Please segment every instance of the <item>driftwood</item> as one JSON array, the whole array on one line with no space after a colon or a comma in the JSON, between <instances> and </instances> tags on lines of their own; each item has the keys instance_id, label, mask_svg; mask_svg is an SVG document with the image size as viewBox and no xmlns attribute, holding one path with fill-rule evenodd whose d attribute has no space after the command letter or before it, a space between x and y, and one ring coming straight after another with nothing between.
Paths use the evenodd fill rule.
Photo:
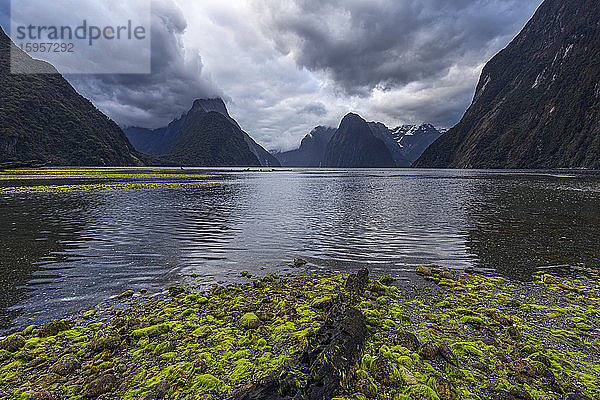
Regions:
<instances>
[{"instance_id":1,"label":"driftwood","mask_svg":"<svg viewBox=\"0 0 600 400\"><path fill-rule=\"evenodd\" d=\"M359 360L363 352L368 333L364 316L355 306L364 292L368 282L368 271L364 269L355 274L350 275L345 285L344 291L338 295L332 304L323 326L317 331L307 347L287 370L278 375L268 377L258 384L251 387L242 394L235 396L235 400L330 400Z\"/></svg>"}]
</instances>

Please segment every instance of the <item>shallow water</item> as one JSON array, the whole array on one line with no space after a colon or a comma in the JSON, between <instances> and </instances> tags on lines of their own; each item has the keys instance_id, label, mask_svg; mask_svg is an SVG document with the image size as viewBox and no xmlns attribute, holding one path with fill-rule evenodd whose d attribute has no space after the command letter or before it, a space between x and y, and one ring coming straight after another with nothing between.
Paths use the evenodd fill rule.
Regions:
<instances>
[{"instance_id":1,"label":"shallow water","mask_svg":"<svg viewBox=\"0 0 600 400\"><path fill-rule=\"evenodd\" d=\"M284 170L269 172L251 171L219 172L219 186L194 188L68 192L29 194L0 194L0 330L18 327L76 313L125 290L147 288L153 294L172 284L198 285L201 289L219 281L240 281L241 270L257 275L298 270L288 266L295 256L307 259L310 267L347 272L367 265L375 275L389 275L411 281L415 265L435 264L458 268L470 266L524 281L540 268L581 265L598 268L600 257L600 173L566 172L370 170L330 171ZM18 184L12 181L0 183L0 187ZM30 181L18 185L41 183Z\"/></svg>"}]
</instances>

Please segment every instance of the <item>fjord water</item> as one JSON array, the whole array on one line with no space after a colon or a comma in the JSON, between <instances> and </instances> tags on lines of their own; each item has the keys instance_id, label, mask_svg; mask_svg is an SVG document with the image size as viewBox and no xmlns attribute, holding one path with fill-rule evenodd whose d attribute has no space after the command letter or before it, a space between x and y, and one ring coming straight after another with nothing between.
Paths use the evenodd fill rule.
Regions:
<instances>
[{"instance_id":1,"label":"fjord water","mask_svg":"<svg viewBox=\"0 0 600 400\"><path fill-rule=\"evenodd\" d=\"M265 172L257 171L219 172L218 186L182 189L119 190L0 195L0 331L76 313L128 289L148 289L152 295L175 283L205 288L217 282L243 281L239 274L245 270L256 276L300 271L289 264L296 256L308 259L310 267L344 272L367 266L374 275L389 275L411 282L414 266L434 264L457 268L470 266L520 280L530 279L541 268L582 265L593 268L600 264L600 174L585 172L453 171L443 170L282 170Z\"/></svg>"}]
</instances>

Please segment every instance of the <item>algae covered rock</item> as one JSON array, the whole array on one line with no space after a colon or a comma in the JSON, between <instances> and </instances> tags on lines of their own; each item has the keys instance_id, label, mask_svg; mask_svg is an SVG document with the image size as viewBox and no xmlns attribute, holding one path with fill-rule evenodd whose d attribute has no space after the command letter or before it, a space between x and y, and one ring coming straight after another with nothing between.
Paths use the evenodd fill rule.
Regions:
<instances>
[{"instance_id":1,"label":"algae covered rock","mask_svg":"<svg viewBox=\"0 0 600 400\"><path fill-rule=\"evenodd\" d=\"M244 314L241 318L239 324L244 329L254 329L258 328L261 324L260 320L256 314L252 312L251 312Z\"/></svg>"},{"instance_id":2,"label":"algae covered rock","mask_svg":"<svg viewBox=\"0 0 600 400\"><path fill-rule=\"evenodd\" d=\"M76 370L81 366L77 358L73 355L68 354L60 358L55 364L50 367L50 372L63 376L65 376Z\"/></svg>"},{"instance_id":3,"label":"algae covered rock","mask_svg":"<svg viewBox=\"0 0 600 400\"><path fill-rule=\"evenodd\" d=\"M388 359L382 356L380 356L372 362L370 371L372 376L379 382L384 385L394 387L400 386L402 382L400 380L397 373L397 369L393 365Z\"/></svg>"},{"instance_id":4,"label":"algae covered rock","mask_svg":"<svg viewBox=\"0 0 600 400\"><path fill-rule=\"evenodd\" d=\"M123 292L117 296L116 295L116 299L120 300L123 299L132 297L135 293L133 290L128 290Z\"/></svg>"},{"instance_id":5,"label":"algae covered rock","mask_svg":"<svg viewBox=\"0 0 600 400\"><path fill-rule=\"evenodd\" d=\"M10 352L15 352L25 346L25 339L20 334L14 334L7 337L0 342L0 349L6 350Z\"/></svg>"},{"instance_id":6,"label":"algae covered rock","mask_svg":"<svg viewBox=\"0 0 600 400\"><path fill-rule=\"evenodd\" d=\"M53 391L41 391L33 394L26 399L29 400L60 400L60 395L57 393Z\"/></svg>"},{"instance_id":7,"label":"algae covered rock","mask_svg":"<svg viewBox=\"0 0 600 400\"><path fill-rule=\"evenodd\" d=\"M45 337L54 336L63 331L70 330L70 324L68 321L60 320L56 320L45 324L40 327L38 333L40 337Z\"/></svg>"},{"instance_id":8,"label":"algae covered rock","mask_svg":"<svg viewBox=\"0 0 600 400\"><path fill-rule=\"evenodd\" d=\"M376 397L378 392L377 388L378 387L372 383L369 379L362 379L357 382L355 390L360 393L364 395L368 398L374 398Z\"/></svg>"},{"instance_id":9,"label":"algae covered rock","mask_svg":"<svg viewBox=\"0 0 600 400\"><path fill-rule=\"evenodd\" d=\"M86 387L84 391L84 396L91 398L96 398L103 394L110 392L117 384L117 378L112 374L106 374L94 380L89 384Z\"/></svg>"},{"instance_id":10,"label":"algae covered rock","mask_svg":"<svg viewBox=\"0 0 600 400\"><path fill-rule=\"evenodd\" d=\"M172 286L168 288L168 291L171 296L177 296L181 294L185 293L185 289L183 287L179 286Z\"/></svg>"},{"instance_id":11,"label":"algae covered rock","mask_svg":"<svg viewBox=\"0 0 600 400\"><path fill-rule=\"evenodd\" d=\"M416 335L410 332L398 332L395 337L395 343L412 351L418 349L421 345L419 340Z\"/></svg>"}]
</instances>

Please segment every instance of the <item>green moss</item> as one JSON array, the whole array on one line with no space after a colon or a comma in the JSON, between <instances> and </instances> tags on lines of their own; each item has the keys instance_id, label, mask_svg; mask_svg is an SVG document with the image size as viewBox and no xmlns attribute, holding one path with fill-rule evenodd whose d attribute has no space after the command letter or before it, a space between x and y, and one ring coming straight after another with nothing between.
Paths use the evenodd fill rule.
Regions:
<instances>
[{"instance_id":1,"label":"green moss","mask_svg":"<svg viewBox=\"0 0 600 400\"><path fill-rule=\"evenodd\" d=\"M135 338L149 337L153 337L163 335L170 331L170 327L167 323L163 323L132 331L131 336Z\"/></svg>"},{"instance_id":2,"label":"green moss","mask_svg":"<svg viewBox=\"0 0 600 400\"><path fill-rule=\"evenodd\" d=\"M256 328L260 325L260 321L256 314L252 312L251 312L244 314L240 319L239 323L242 328L247 329L252 329Z\"/></svg>"}]
</instances>

